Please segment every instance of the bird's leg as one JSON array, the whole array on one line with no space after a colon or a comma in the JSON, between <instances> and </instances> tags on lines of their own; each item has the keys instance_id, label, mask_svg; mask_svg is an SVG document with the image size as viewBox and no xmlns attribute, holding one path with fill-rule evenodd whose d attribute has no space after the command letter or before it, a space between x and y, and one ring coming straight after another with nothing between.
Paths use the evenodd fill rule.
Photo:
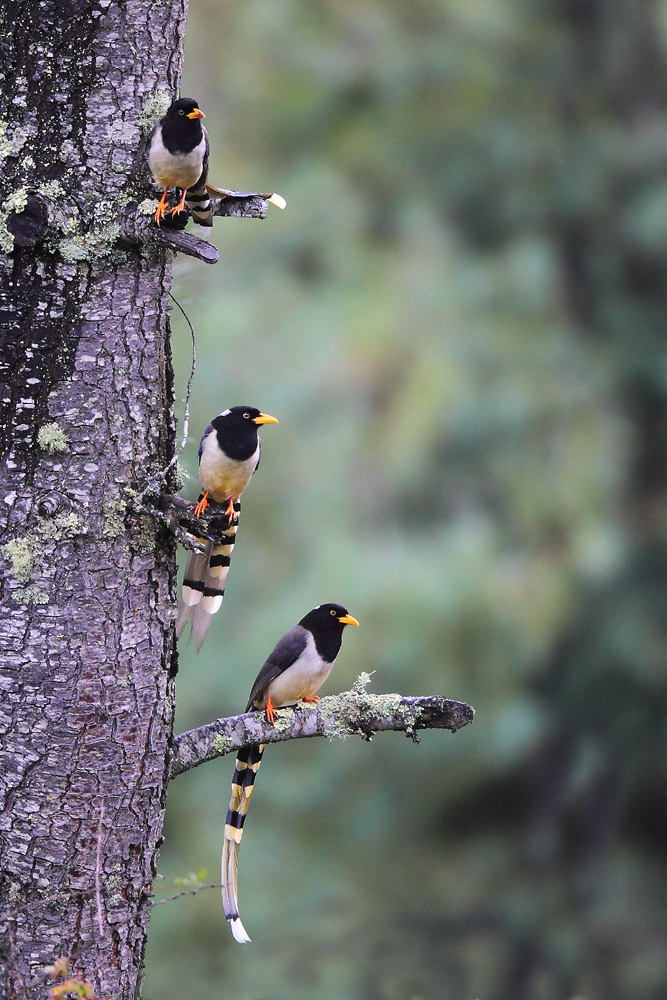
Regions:
<instances>
[{"instance_id":1,"label":"bird's leg","mask_svg":"<svg viewBox=\"0 0 667 1000\"><path fill-rule=\"evenodd\" d=\"M160 220L167 214L167 194L169 189L165 187L162 197L154 214L154 219L158 226L160 225Z\"/></svg>"},{"instance_id":2,"label":"bird's leg","mask_svg":"<svg viewBox=\"0 0 667 1000\"><path fill-rule=\"evenodd\" d=\"M230 497L227 507L225 511L225 515L228 519L231 525L233 521L235 516L234 503L234 498Z\"/></svg>"},{"instance_id":3,"label":"bird's leg","mask_svg":"<svg viewBox=\"0 0 667 1000\"><path fill-rule=\"evenodd\" d=\"M180 200L178 204L170 209L170 214L178 214L185 210L185 206L187 189L183 188L182 191L182 195Z\"/></svg>"},{"instance_id":4,"label":"bird's leg","mask_svg":"<svg viewBox=\"0 0 667 1000\"><path fill-rule=\"evenodd\" d=\"M304 702L311 703L316 703L320 701L319 696L313 695L315 696L309 697L304 696L300 699Z\"/></svg>"},{"instance_id":5,"label":"bird's leg","mask_svg":"<svg viewBox=\"0 0 667 1000\"><path fill-rule=\"evenodd\" d=\"M273 726L277 717L277 713L273 705L270 694L269 694L265 708L266 716L268 722Z\"/></svg>"},{"instance_id":6,"label":"bird's leg","mask_svg":"<svg viewBox=\"0 0 667 1000\"><path fill-rule=\"evenodd\" d=\"M207 490L196 505L194 513L196 518L198 518L204 513L208 506L208 501L209 491Z\"/></svg>"}]
</instances>

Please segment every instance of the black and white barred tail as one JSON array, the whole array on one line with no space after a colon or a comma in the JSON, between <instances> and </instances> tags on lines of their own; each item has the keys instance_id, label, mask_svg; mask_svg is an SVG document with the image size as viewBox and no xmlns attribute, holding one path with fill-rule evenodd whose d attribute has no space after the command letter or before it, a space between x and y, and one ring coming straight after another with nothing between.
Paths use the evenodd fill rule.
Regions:
<instances>
[{"instance_id":1,"label":"black and white barred tail","mask_svg":"<svg viewBox=\"0 0 667 1000\"><path fill-rule=\"evenodd\" d=\"M254 785L255 777L261 763L265 745L243 747L238 752L235 771L232 781L232 791L226 819L221 864L221 875L222 897L224 912L236 941L240 943L249 943L250 939L239 916L238 907L238 855L245 819Z\"/></svg>"},{"instance_id":2,"label":"black and white barred tail","mask_svg":"<svg viewBox=\"0 0 667 1000\"><path fill-rule=\"evenodd\" d=\"M212 227L213 223L213 215L210 197L208 192L206 183L208 170L207 162L197 183L186 190L186 204L191 213L193 221L198 224L205 227Z\"/></svg>"},{"instance_id":3,"label":"black and white barred tail","mask_svg":"<svg viewBox=\"0 0 667 1000\"><path fill-rule=\"evenodd\" d=\"M199 652L208 631L212 617L221 607L238 525L238 513L241 505L237 503L234 507L235 513L235 521L221 537L219 545L208 542L205 554L190 552L187 559L176 624L176 635L180 637L186 625L191 624L190 641L194 638L197 652Z\"/></svg>"}]
</instances>

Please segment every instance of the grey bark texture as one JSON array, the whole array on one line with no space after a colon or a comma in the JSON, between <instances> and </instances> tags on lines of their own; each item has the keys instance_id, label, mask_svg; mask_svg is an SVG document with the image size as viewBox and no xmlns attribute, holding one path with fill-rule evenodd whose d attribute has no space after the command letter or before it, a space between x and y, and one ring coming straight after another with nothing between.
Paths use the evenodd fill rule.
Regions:
<instances>
[{"instance_id":1,"label":"grey bark texture","mask_svg":"<svg viewBox=\"0 0 667 1000\"><path fill-rule=\"evenodd\" d=\"M4 555L0 623L0 804L2 996L45 998L48 988L44 967L62 956L99 997L129 998L137 995L166 789L165 771L172 720L174 555L172 538L157 522L125 517L126 486L139 486L146 473L166 464L173 450L172 377L168 346L169 251L158 245L123 243L118 218L144 178L139 114L160 88L172 95L177 90L187 3L156 4L147 0L96 3L31 0L3 5L0 24L2 79L2 187L0 281L2 400L1 544Z\"/></svg>"}]
</instances>

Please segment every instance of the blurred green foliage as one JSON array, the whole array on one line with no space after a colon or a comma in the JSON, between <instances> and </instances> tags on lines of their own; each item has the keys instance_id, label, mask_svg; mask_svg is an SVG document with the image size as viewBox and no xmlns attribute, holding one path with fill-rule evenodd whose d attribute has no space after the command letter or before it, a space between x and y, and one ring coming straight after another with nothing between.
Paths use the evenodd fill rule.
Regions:
<instances>
[{"instance_id":1,"label":"blurred green foliage","mask_svg":"<svg viewBox=\"0 0 667 1000\"><path fill-rule=\"evenodd\" d=\"M186 496L196 497L196 442L209 419L227 405L249 402L279 416L280 425L264 429L262 466L247 493L224 606L199 657L184 647L177 685L177 730L241 710L257 670L278 637L316 603L341 600L362 624L349 632L325 692L348 688L361 670L375 670L374 690L443 694L473 703L477 722L458 734L426 733L419 748L395 734L331 744L299 742L268 749L241 849L240 904L253 944L241 948L231 939L216 890L157 907L151 927L145 997L240 1000L662 1000L667 995L666 598L667 8L663 2L602 0L310 0L191 0L182 92L200 101L211 137L211 181L228 187L280 191L289 204L262 223L218 219L213 236L222 257L215 269L178 258L174 290L197 329L199 362L192 408ZM226 758L176 780L170 791L159 890L195 870L216 882L233 760ZM189 369L189 334L174 312L173 344L179 405Z\"/></svg>"}]
</instances>

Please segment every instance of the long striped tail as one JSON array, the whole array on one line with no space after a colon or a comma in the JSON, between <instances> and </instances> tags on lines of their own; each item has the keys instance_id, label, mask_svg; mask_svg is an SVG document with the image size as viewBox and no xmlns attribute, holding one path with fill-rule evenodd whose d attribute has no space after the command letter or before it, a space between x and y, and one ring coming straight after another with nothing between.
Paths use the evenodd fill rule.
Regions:
<instances>
[{"instance_id":1,"label":"long striped tail","mask_svg":"<svg viewBox=\"0 0 667 1000\"><path fill-rule=\"evenodd\" d=\"M190 640L194 638L198 653L206 636L213 616L221 607L238 525L238 515L241 507L238 502L234 505L235 521L219 539L219 544L207 543L207 551L203 554L189 552L187 560L176 623L176 635L180 637L186 625L191 624Z\"/></svg>"},{"instance_id":2,"label":"long striped tail","mask_svg":"<svg viewBox=\"0 0 667 1000\"><path fill-rule=\"evenodd\" d=\"M205 227L212 227L213 223L213 215L211 203L206 182L208 171L208 165L205 164L201 175L197 182L191 187L187 189L186 196L186 204L192 215L193 222Z\"/></svg>"},{"instance_id":3,"label":"long striped tail","mask_svg":"<svg viewBox=\"0 0 667 1000\"><path fill-rule=\"evenodd\" d=\"M238 855L245 819L257 772L261 763L265 745L242 747L237 754L236 767L232 781L232 791L226 819L221 864L222 899L225 916L230 925L235 940L240 943L249 943L250 939L239 916L238 907Z\"/></svg>"}]
</instances>

